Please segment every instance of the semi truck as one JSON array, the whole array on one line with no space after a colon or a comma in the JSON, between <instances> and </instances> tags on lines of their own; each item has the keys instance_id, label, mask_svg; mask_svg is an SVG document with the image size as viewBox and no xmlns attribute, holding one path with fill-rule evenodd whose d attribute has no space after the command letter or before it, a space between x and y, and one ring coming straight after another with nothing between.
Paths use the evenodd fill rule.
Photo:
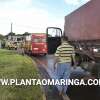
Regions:
<instances>
[{"instance_id":1,"label":"semi truck","mask_svg":"<svg viewBox=\"0 0 100 100\"><path fill-rule=\"evenodd\" d=\"M33 33L25 37L24 41L22 45L24 49L25 53L27 53L31 55L31 54L42 55L40 54L45 55L47 54L47 48L46 35L45 33Z\"/></svg>"},{"instance_id":2,"label":"semi truck","mask_svg":"<svg viewBox=\"0 0 100 100\"><path fill-rule=\"evenodd\" d=\"M69 37L68 38L68 40L70 44L74 46L75 49L76 59L80 60L81 63L77 66L82 67L83 70L84 68L84 72L89 72L90 74L89 78L88 75L84 74L85 75L80 78L87 80L86 81L91 78L91 79L100 78L100 12L99 14L100 6L100 0L92 0L90 1L81 7L70 14L66 16L65 17L64 31L62 35L57 37L57 35L55 40L55 41L57 44L53 47L57 48L57 45L59 46L61 42L61 36ZM97 91L100 91L100 87L96 86L70 86L67 92L71 100L98 100L100 93ZM61 29L54 27L56 28L51 27L53 28L49 27L51 28L47 28L47 33L50 34L51 32L50 30L54 31L55 29L56 35L57 33L58 35L57 30L61 31ZM51 44L50 39L52 40L52 37L48 37L49 44L50 42ZM82 74L82 73L78 75L79 76L74 78L79 78ZM74 73L72 73L70 74L77 75L78 72ZM52 48L53 50L55 49L53 48ZM58 40L59 38L59 42Z\"/></svg>"},{"instance_id":3,"label":"semi truck","mask_svg":"<svg viewBox=\"0 0 100 100\"><path fill-rule=\"evenodd\" d=\"M99 76L100 78L100 66L99 68L100 62L100 12L99 14L100 6L100 0L92 0L82 6L78 9L66 16L65 17L64 31L63 34L59 35L59 34L58 35L54 41L54 42L56 41L57 42L55 46L53 46L53 47L56 52L57 46L59 46L61 43L61 37L62 35L68 38L69 43L74 46L75 50L76 57L76 61L78 61L78 66L86 64L85 67L91 66L91 68L89 70L93 67L94 69L94 65L96 69L95 70L96 76ZM63 32L59 28L55 28L51 27L47 29L47 33L50 34L51 31L49 30L52 30L58 33L61 33ZM52 42L49 42L50 38L51 38L52 41L52 38L53 37L48 37L48 43L50 43ZM58 32L60 31L61 31L62 32Z\"/></svg>"},{"instance_id":4,"label":"semi truck","mask_svg":"<svg viewBox=\"0 0 100 100\"><path fill-rule=\"evenodd\" d=\"M61 43L61 39L60 41L59 37L60 39L63 34L65 37L68 37L69 42L75 47L76 54L80 56L81 60L92 60L96 62L100 62L100 26L99 28L100 24L100 12L99 14L100 6L100 0L92 0L90 1L81 7L70 14L66 16L65 17L64 32L60 36L59 34L55 36L57 37L56 38L54 42L55 43L57 44L54 46L53 47L57 48L57 45L58 47ZM57 34L58 31L57 30L61 31L60 33L62 33L62 32L61 29L57 28L49 27L51 28L47 28L47 33L49 34L51 32L50 29L54 31L55 30L56 30L56 34ZM48 42L53 39L52 37L48 37ZM55 52L56 48L54 51ZM48 49L50 49L49 47ZM51 48L53 49L55 48Z\"/></svg>"},{"instance_id":5,"label":"semi truck","mask_svg":"<svg viewBox=\"0 0 100 100\"><path fill-rule=\"evenodd\" d=\"M93 60L96 60L94 61L99 62L100 58L100 26L99 28L100 24L100 12L99 14L100 6L100 0L92 0L90 1L75 11L70 14L66 16L65 17L64 33L65 37L68 37L69 41L75 46L76 50L77 53L81 55L86 55ZM83 57L85 56L80 56Z\"/></svg>"}]
</instances>

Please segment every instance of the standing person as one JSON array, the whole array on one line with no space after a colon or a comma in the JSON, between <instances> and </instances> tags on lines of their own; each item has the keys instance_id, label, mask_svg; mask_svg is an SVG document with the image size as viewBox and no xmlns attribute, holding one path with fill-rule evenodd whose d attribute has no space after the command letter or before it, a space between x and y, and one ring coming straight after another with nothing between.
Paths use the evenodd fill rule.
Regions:
<instances>
[{"instance_id":1,"label":"standing person","mask_svg":"<svg viewBox=\"0 0 100 100\"><path fill-rule=\"evenodd\" d=\"M24 51L24 43L21 43L21 53L24 57L25 52Z\"/></svg>"},{"instance_id":2,"label":"standing person","mask_svg":"<svg viewBox=\"0 0 100 100\"><path fill-rule=\"evenodd\" d=\"M55 70L56 74L59 80L60 79L69 79L71 71L71 64L72 56L74 59L74 48L67 42L68 40L68 38L64 37L62 37L61 43L62 41L61 45L57 48L55 55L55 60L54 67L57 63L57 68ZM57 86L60 93L61 94L66 94L66 93L68 86L67 85L65 86Z\"/></svg>"}]
</instances>

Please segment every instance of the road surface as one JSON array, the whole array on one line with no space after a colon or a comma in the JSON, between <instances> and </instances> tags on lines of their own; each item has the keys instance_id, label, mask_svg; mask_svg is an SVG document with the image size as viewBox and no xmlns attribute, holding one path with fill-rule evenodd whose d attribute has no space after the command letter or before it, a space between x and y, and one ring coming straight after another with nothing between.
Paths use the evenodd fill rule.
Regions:
<instances>
[{"instance_id":1,"label":"road surface","mask_svg":"<svg viewBox=\"0 0 100 100\"><path fill-rule=\"evenodd\" d=\"M43 86L46 98L46 100L63 100L63 97L59 95L58 89L54 86ZM44 60L43 57L41 60L41 57L36 57L38 58L33 58L36 62L38 66L37 66L39 70L40 74L43 79L51 79L51 78L47 71L47 62L45 61L47 61L45 57L44 56Z\"/></svg>"},{"instance_id":2,"label":"road surface","mask_svg":"<svg viewBox=\"0 0 100 100\"><path fill-rule=\"evenodd\" d=\"M67 93L70 99L71 100L99 100L100 98L100 87L94 86L69 86ZM38 67L43 78L49 79L47 78L53 78L57 76L54 74L52 73L54 73L54 69L53 65L54 59L53 55L49 55L45 56L38 56L34 57L34 59L37 63ZM60 97L57 89L57 88L53 86L49 87L51 86L45 86L44 88L46 92L46 96L47 100L63 100L61 96Z\"/></svg>"}]
</instances>

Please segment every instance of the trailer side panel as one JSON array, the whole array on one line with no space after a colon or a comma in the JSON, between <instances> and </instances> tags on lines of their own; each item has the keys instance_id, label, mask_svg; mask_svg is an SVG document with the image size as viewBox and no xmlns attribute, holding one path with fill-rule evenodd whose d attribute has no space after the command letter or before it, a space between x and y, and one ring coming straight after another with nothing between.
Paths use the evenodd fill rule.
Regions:
<instances>
[{"instance_id":1,"label":"trailer side panel","mask_svg":"<svg viewBox=\"0 0 100 100\"><path fill-rule=\"evenodd\" d=\"M86 40L100 40L100 0L91 0L91 1L81 7L72 13L65 17L65 24L64 28L65 32L65 36L68 36L69 40L74 41L83 40L81 41Z\"/></svg>"}]
</instances>

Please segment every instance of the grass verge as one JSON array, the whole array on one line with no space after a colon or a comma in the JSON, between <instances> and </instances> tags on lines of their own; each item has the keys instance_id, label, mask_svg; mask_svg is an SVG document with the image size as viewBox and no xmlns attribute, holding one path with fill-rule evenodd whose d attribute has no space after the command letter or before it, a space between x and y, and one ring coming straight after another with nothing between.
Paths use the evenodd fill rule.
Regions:
<instances>
[{"instance_id":1,"label":"grass verge","mask_svg":"<svg viewBox=\"0 0 100 100\"><path fill-rule=\"evenodd\" d=\"M37 71L35 62L33 62L31 58L26 56L19 55L16 53L12 51L6 50L4 50L0 49L0 79L5 79L3 78L8 79L30 79L37 78L38 80L39 76L38 71ZM43 97L43 93L40 86L27 86L23 85L19 86L15 85L11 86L7 86L3 85L5 86L0 85L0 100L43 100L42 97Z\"/></svg>"}]
</instances>

